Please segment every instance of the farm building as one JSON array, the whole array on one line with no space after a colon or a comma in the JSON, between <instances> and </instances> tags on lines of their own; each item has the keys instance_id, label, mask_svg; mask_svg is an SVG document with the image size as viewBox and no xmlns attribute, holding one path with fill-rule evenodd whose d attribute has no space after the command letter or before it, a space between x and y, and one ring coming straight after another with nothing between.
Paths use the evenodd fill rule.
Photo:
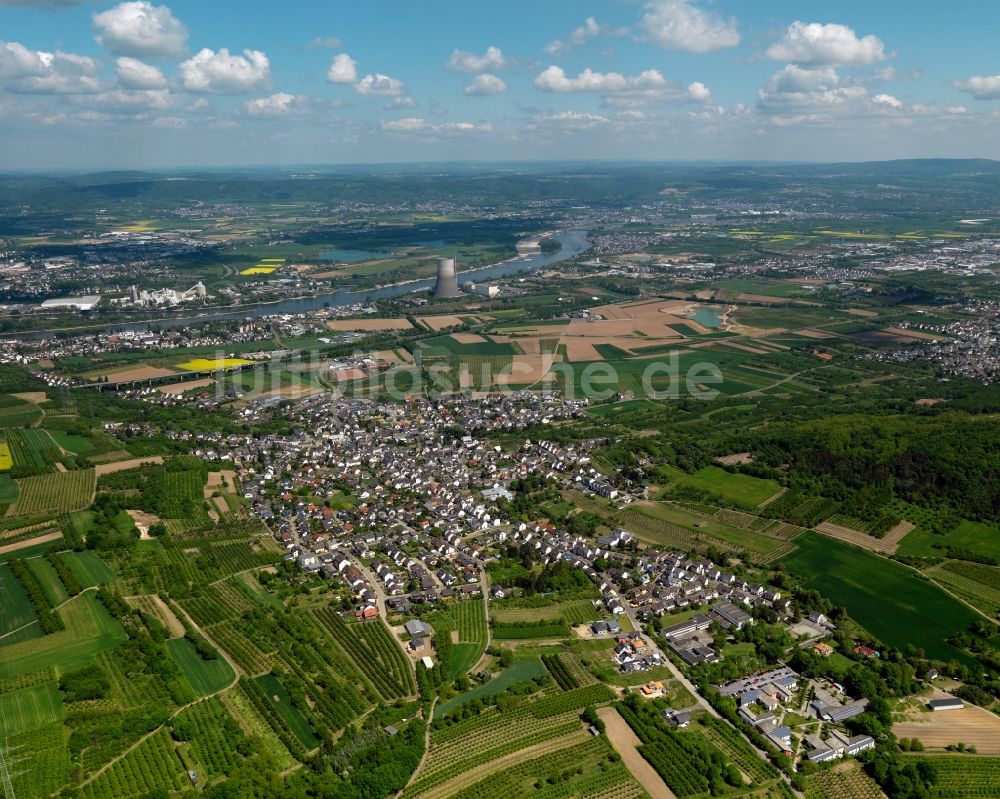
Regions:
<instances>
[{"instance_id":1,"label":"farm building","mask_svg":"<svg viewBox=\"0 0 1000 799\"><path fill-rule=\"evenodd\" d=\"M932 711L954 710L964 708L964 701L955 697L932 700L928 701L927 706Z\"/></svg>"}]
</instances>

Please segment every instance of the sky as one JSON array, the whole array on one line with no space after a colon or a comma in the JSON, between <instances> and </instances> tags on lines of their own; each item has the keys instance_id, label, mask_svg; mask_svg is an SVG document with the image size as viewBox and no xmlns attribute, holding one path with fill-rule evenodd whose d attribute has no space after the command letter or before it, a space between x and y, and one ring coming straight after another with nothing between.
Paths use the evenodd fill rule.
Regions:
<instances>
[{"instance_id":1,"label":"sky","mask_svg":"<svg viewBox=\"0 0 1000 799\"><path fill-rule=\"evenodd\" d=\"M482 160L624 159L756 161L766 160L853 161L919 157L1000 157L1000 4L971 0L837 0L506 0L487 3L480 0L192 0L108 2L80 0L0 0L0 170L112 169Z\"/></svg>"}]
</instances>

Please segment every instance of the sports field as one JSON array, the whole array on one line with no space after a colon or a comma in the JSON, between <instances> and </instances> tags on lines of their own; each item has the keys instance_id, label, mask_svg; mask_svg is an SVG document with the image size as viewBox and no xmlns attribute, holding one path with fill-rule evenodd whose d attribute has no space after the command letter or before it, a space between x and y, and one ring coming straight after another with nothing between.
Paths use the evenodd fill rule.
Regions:
<instances>
[{"instance_id":1,"label":"sports field","mask_svg":"<svg viewBox=\"0 0 1000 799\"><path fill-rule=\"evenodd\" d=\"M954 633L965 630L981 616L908 568L884 558L811 532L806 532L796 540L796 549L781 560L785 567L800 579L806 588L818 591L837 605L844 607L854 620L887 645L902 648L910 644L923 649L928 657L947 661L956 658L968 663L973 661L966 653L949 644L946 639Z\"/></svg>"}]
</instances>

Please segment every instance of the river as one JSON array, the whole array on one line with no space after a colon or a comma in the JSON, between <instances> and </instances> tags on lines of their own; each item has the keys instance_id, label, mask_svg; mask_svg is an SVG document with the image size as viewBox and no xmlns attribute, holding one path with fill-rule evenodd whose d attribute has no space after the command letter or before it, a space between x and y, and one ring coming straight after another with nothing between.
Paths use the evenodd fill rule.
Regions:
<instances>
[{"instance_id":1,"label":"river","mask_svg":"<svg viewBox=\"0 0 1000 799\"><path fill-rule=\"evenodd\" d=\"M428 290L434 285L434 278L393 284L375 289L352 292L341 289L335 292L294 299L240 306L236 308L212 310L194 316L161 318L131 323L125 322L90 328L79 332L118 332L185 327L215 321L233 321L277 315L296 315L326 307L341 307ZM589 248L586 229L568 229L552 234L562 245L558 251L547 254L537 253L466 271L459 272L459 282L496 279L527 271L534 271L579 255ZM3 334L6 337L34 340L48 338L58 331L34 331L22 333Z\"/></svg>"}]
</instances>

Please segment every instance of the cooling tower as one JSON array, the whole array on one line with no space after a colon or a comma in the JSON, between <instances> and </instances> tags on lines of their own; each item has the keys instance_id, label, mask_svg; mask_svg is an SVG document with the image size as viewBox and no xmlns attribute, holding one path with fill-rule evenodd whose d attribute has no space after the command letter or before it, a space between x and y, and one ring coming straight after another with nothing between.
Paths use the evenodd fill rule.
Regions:
<instances>
[{"instance_id":1,"label":"cooling tower","mask_svg":"<svg viewBox=\"0 0 1000 799\"><path fill-rule=\"evenodd\" d=\"M455 258L439 258L437 264L437 278L433 294L434 298L454 298L460 296L459 292L455 262Z\"/></svg>"}]
</instances>

